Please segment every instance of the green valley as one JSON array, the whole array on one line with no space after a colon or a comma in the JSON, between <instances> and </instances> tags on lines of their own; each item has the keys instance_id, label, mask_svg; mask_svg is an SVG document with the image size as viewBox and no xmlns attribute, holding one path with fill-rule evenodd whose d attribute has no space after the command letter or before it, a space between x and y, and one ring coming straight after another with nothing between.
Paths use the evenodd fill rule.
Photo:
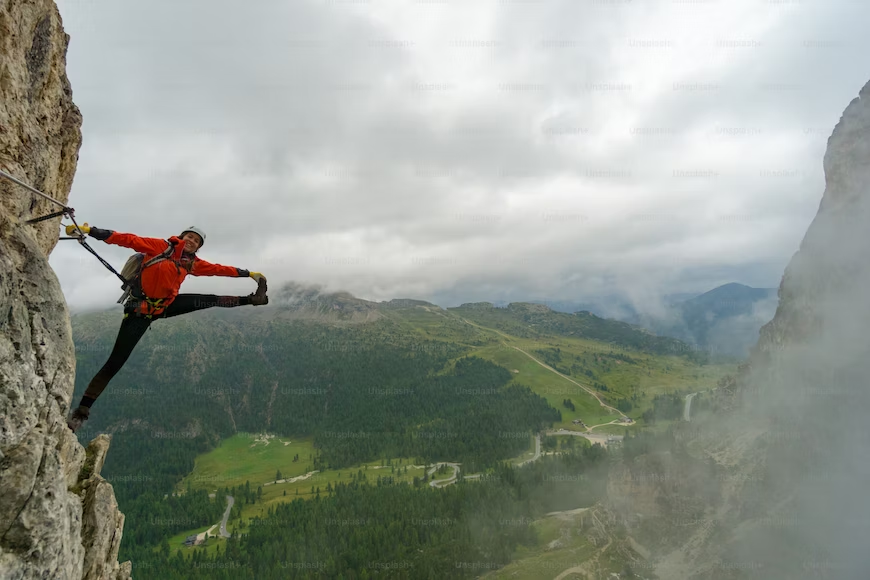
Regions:
<instances>
[{"instance_id":1,"label":"green valley","mask_svg":"<svg viewBox=\"0 0 870 580\"><path fill-rule=\"evenodd\" d=\"M421 301L366 302L347 295L322 295L258 312L211 311L155 324L96 406L82 439L103 431L113 434L112 450L103 472L113 484L127 520L122 556L155 563L139 572L141 577L188 577L170 571L196 562L242 560L265 549L257 534L266 521L289 518L311 531L318 508L293 507L299 502L340 502L342 493L381 502L404 487L422 498L420 521L437 516L445 493L465 507L442 517L470 524L487 512L496 518L496 505L516 515L517 527L492 526L498 545L497 567L542 558L541 543L552 535L546 513L594 506L606 476L604 440L650 427L660 432L679 417L662 412L652 419L661 399L712 389L735 365L713 361L671 339L661 339L623 323L553 312L537 305L515 305L502 309L466 305L445 310ZM417 539L427 564L454 578L482 573L474 567L449 569L448 563L493 552L471 528L435 528L437 534L423 534L417 525ZM114 339L116 317L108 312L73 317L78 366L77 396L106 357ZM324 569L363 579L377 569L356 560L323 562ZM306 577L303 569L258 570L258 577ZM226 528L229 538L221 537L219 526L228 495L235 497ZM184 539L210 530L213 536L194 549L183 545ZM406 522L394 530L400 543L414 526ZM348 537L362 539L368 532L354 528ZM459 464L457 480L450 465L434 469L443 462ZM554 435L560 428L587 436ZM446 548L458 541L472 552ZM418 577L390 569L390 577ZM175 563L161 566L147 554ZM269 547L287 554L287 545ZM541 474L559 472L549 481ZM370 556L384 554L369 546Z\"/></svg>"}]
</instances>

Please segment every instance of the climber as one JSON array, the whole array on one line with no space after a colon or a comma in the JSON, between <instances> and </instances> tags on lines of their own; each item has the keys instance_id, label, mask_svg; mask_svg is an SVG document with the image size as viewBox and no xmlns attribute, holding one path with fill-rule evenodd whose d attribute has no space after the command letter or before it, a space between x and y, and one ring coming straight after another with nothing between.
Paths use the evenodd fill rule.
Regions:
<instances>
[{"instance_id":1,"label":"climber","mask_svg":"<svg viewBox=\"0 0 870 580\"><path fill-rule=\"evenodd\" d=\"M114 347L106 363L90 382L79 404L68 420L68 427L74 432L89 418L90 408L125 362L154 319L172 317L212 307L234 307L246 305L268 305L266 278L260 273L207 262L195 255L206 239L204 232L196 227L186 228L179 237L173 236L166 240L155 238L143 238L135 235L90 227L86 223L82 226L66 226L67 235L88 235L98 240L132 249L143 254L141 273L138 280L141 290L128 298L124 305L124 315ZM178 294L179 287L188 275L200 276L250 277L258 282L257 292L242 297L201 294ZM150 260L158 258L163 254L167 258L148 264Z\"/></svg>"}]
</instances>

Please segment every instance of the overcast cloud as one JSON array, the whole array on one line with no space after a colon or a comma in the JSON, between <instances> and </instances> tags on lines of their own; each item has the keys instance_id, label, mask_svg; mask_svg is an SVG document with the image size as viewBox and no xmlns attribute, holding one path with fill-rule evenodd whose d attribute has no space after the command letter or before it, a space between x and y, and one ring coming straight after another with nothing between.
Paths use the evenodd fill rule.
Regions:
<instances>
[{"instance_id":1,"label":"overcast cloud","mask_svg":"<svg viewBox=\"0 0 870 580\"><path fill-rule=\"evenodd\" d=\"M845 107L870 77L869 3L856 1L446 0L269 0L244 4L222 1L57 0L70 42L67 65L75 101L83 113L83 143L70 201L80 222L148 237L167 237L194 223L208 232L203 259L263 272L274 287L288 281L320 285L369 299L418 298L449 306L471 301L554 299L581 301L619 291L642 303L671 292L702 292L729 281L774 288L815 214L824 188L822 160L827 139ZM120 295L119 282L84 250L64 241L50 257L72 309L107 308ZM255 289L252 280L188 279L181 291L247 294ZM91 245L120 268L130 251L93 240Z\"/></svg>"}]
</instances>

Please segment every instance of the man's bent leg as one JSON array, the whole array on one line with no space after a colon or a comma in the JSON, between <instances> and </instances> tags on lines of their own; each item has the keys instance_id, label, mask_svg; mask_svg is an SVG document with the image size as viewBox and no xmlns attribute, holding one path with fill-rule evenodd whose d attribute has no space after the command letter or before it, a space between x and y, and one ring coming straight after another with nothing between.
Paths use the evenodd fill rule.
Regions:
<instances>
[{"instance_id":1,"label":"man's bent leg","mask_svg":"<svg viewBox=\"0 0 870 580\"><path fill-rule=\"evenodd\" d=\"M123 320L113 349L107 361L101 369L94 377L88 386L79 405L89 408L100 395L117 372L123 367L136 345L147 330L152 321L151 319L137 316L128 313Z\"/></svg>"},{"instance_id":2,"label":"man's bent leg","mask_svg":"<svg viewBox=\"0 0 870 580\"><path fill-rule=\"evenodd\" d=\"M208 294L180 294L175 299L164 311L159 317L166 318L214 307L221 307L225 308L241 306L250 304L250 297L228 296L220 296Z\"/></svg>"}]
</instances>

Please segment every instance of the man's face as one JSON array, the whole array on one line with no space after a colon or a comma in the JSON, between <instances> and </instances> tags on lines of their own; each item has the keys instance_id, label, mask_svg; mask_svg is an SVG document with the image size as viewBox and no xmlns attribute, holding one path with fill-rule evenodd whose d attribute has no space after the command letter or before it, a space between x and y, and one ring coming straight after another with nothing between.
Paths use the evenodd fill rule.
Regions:
<instances>
[{"instance_id":1,"label":"man's face","mask_svg":"<svg viewBox=\"0 0 870 580\"><path fill-rule=\"evenodd\" d=\"M191 232L186 232L181 238L185 243L185 251L191 253L195 253L201 245L201 239L198 234Z\"/></svg>"}]
</instances>

